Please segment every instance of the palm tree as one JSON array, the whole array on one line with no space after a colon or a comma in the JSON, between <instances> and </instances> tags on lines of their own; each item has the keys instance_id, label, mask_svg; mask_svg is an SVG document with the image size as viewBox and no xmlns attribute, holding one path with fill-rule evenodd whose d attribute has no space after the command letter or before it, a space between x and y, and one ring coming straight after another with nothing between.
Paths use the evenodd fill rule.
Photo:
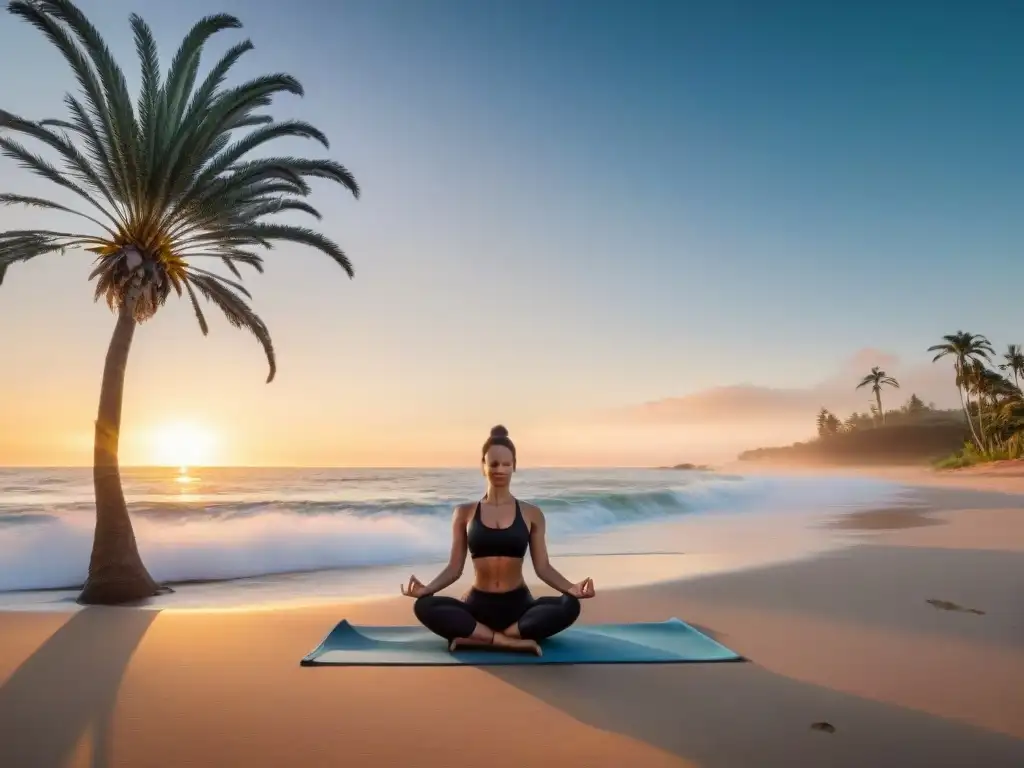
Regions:
<instances>
[{"instance_id":1,"label":"palm tree","mask_svg":"<svg viewBox=\"0 0 1024 768\"><path fill-rule=\"evenodd\" d=\"M95 531L87 578L78 600L83 603L122 603L162 592L140 559L121 484L118 451L125 369L137 325L151 318L171 294L187 295L203 335L209 330L197 293L221 310L231 325L252 332L267 356L270 383L276 372L275 353L267 327L246 302L239 265L262 271L262 257L254 250L286 242L314 247L334 260L352 278L353 268L341 248L319 232L266 218L286 210L321 216L303 199L311 190L307 178L322 178L339 184L358 198L359 186L346 168L331 160L288 157L249 158L250 152L279 137L311 138L328 147L327 137L313 126L299 121L276 122L261 111L279 93L303 94L302 86L288 74L269 74L233 87L222 86L231 67L254 46L247 40L230 48L199 82L200 55L206 42L219 31L242 27L238 19L224 13L203 18L186 34L163 79L153 33L140 16L129 17L141 65L141 90L134 106L123 73L97 30L70 0L12 0L7 10L43 33L66 59L82 89L80 96L65 96L69 119L33 121L0 110L0 153L86 202L88 214L48 199L0 193L0 204L19 204L71 215L90 223L83 232L41 229L0 232L0 281L10 265L46 254L79 248L95 253L95 298L103 297L117 317L105 362L94 440ZM63 170L9 137L18 133L49 147L63 164ZM222 263L237 280L231 280L198 265L211 260Z\"/></svg>"},{"instance_id":2,"label":"palm tree","mask_svg":"<svg viewBox=\"0 0 1024 768\"><path fill-rule=\"evenodd\" d=\"M986 441L983 413L983 401L987 386L987 380L985 376L988 370L980 360L971 359L966 362L961 370L958 383L962 387L966 397L968 410L976 419L978 435L983 445ZM975 396L972 404L971 396Z\"/></svg>"},{"instance_id":3,"label":"palm tree","mask_svg":"<svg viewBox=\"0 0 1024 768\"><path fill-rule=\"evenodd\" d=\"M966 393L965 378L966 369L971 361L989 360L989 355L994 354L990 342L983 336L960 331L953 334L943 336L943 343L929 347L927 351L936 353L933 359L933 363L946 356L951 356L954 361L955 380L964 413L970 430L979 448L982 448L982 442L974 426L969 409L969 397Z\"/></svg>"},{"instance_id":4,"label":"palm tree","mask_svg":"<svg viewBox=\"0 0 1024 768\"><path fill-rule=\"evenodd\" d=\"M992 408L1003 383L1009 383L999 374L986 368L980 361L975 360L968 363L965 368L964 379L965 390L975 395L979 436L986 447L990 447L991 443L986 428L986 407Z\"/></svg>"},{"instance_id":5,"label":"palm tree","mask_svg":"<svg viewBox=\"0 0 1024 768\"><path fill-rule=\"evenodd\" d=\"M1024 456L1024 398L1019 389L1014 393L1008 396L999 404L999 410L995 412L994 425L1004 436L1003 445L1009 458Z\"/></svg>"},{"instance_id":6,"label":"palm tree","mask_svg":"<svg viewBox=\"0 0 1024 768\"><path fill-rule=\"evenodd\" d=\"M923 401L913 392L904 407L906 413L911 416L917 416L927 410L927 408Z\"/></svg>"},{"instance_id":7,"label":"palm tree","mask_svg":"<svg viewBox=\"0 0 1024 768\"><path fill-rule=\"evenodd\" d=\"M867 375L856 385L857 390L870 384L876 399L876 406L882 423L884 424L885 418L884 412L881 401L881 391L884 384L895 388L899 388L899 384L895 378L888 376L886 372L876 366L871 368L871 372Z\"/></svg>"},{"instance_id":8,"label":"palm tree","mask_svg":"<svg viewBox=\"0 0 1024 768\"><path fill-rule=\"evenodd\" d=\"M816 419L817 432L820 437L825 437L837 434L842 427L842 422L832 413L823 406L819 412Z\"/></svg>"},{"instance_id":9,"label":"palm tree","mask_svg":"<svg viewBox=\"0 0 1024 768\"><path fill-rule=\"evenodd\" d=\"M826 433L834 435L839 433L842 428L842 423L833 413L828 413L824 425Z\"/></svg>"},{"instance_id":10,"label":"palm tree","mask_svg":"<svg viewBox=\"0 0 1024 768\"><path fill-rule=\"evenodd\" d=\"M979 423L984 424L982 407L987 407L990 425L994 428L999 426L998 419L1000 408L1020 394L1019 388L998 372L979 366L978 376L975 385L978 396L979 418ZM981 430L983 440L991 448L1001 440L997 428L994 433L987 435L983 426Z\"/></svg>"},{"instance_id":11,"label":"palm tree","mask_svg":"<svg viewBox=\"0 0 1024 768\"><path fill-rule=\"evenodd\" d=\"M1005 362L999 365L1000 370L1008 370L1012 372L1014 385L1019 387L1019 377L1024 374L1024 352L1019 344L1008 344L1007 351L1003 356Z\"/></svg>"}]
</instances>

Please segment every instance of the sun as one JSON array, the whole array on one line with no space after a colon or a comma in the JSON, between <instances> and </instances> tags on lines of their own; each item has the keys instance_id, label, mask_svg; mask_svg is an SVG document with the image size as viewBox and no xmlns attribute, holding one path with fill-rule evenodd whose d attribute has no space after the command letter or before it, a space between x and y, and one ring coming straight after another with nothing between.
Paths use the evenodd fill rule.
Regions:
<instances>
[{"instance_id":1,"label":"sun","mask_svg":"<svg viewBox=\"0 0 1024 768\"><path fill-rule=\"evenodd\" d=\"M153 434L153 444L155 464L161 466L175 466L184 468L202 466L208 466L213 463L215 442L213 433L209 430L191 423L175 422L156 429Z\"/></svg>"}]
</instances>

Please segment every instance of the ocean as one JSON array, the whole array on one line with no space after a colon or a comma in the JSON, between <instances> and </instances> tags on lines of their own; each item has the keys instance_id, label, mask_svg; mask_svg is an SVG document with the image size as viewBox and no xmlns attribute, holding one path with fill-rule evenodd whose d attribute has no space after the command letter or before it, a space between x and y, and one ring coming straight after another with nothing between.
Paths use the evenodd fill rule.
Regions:
<instances>
[{"instance_id":1,"label":"ocean","mask_svg":"<svg viewBox=\"0 0 1024 768\"><path fill-rule=\"evenodd\" d=\"M159 599L160 608L241 607L394 595L412 568L427 583L448 557L452 506L481 497L484 485L477 469L266 469L262 468L150 469L123 469L123 482L141 553L155 579L178 584L175 595ZM592 576L603 589L749 566L807 555L842 544L819 524L839 513L902 503L907 490L890 482L857 477L807 477L741 476L711 472L649 469L522 469L515 477L513 493L542 507L548 521L549 548L554 565L571 580ZM94 517L91 469L0 469L0 608L51 608L70 605L86 574Z\"/></svg>"}]
</instances>

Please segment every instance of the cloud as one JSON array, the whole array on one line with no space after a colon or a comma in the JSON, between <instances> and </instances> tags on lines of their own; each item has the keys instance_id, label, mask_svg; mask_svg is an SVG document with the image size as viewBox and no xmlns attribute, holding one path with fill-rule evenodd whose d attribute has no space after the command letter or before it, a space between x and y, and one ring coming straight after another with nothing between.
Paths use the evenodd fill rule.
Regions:
<instances>
[{"instance_id":1,"label":"cloud","mask_svg":"<svg viewBox=\"0 0 1024 768\"><path fill-rule=\"evenodd\" d=\"M815 385L805 388L777 388L747 384L714 387L687 395L614 409L607 413L608 420L615 424L654 425L707 425L729 423L749 425L778 425L811 419L820 408L825 407L843 417L854 411L868 412L871 400L870 389L855 389L859 380L876 364L899 381L900 389L883 389L883 405L888 408L898 403L903 404L913 392L926 403L932 402L938 407L956 407L959 403L950 367L940 364L924 363L906 364L893 354L866 347L851 355L834 373Z\"/></svg>"}]
</instances>

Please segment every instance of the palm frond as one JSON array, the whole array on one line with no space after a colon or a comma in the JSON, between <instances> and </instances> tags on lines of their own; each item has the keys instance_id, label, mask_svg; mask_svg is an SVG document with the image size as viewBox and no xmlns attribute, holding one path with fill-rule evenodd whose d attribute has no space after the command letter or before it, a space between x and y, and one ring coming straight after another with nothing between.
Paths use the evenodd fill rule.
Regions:
<instances>
[{"instance_id":1,"label":"palm frond","mask_svg":"<svg viewBox=\"0 0 1024 768\"><path fill-rule=\"evenodd\" d=\"M268 124L273 122L273 117L266 115L250 115L250 116L232 121L231 126L232 131L242 128L251 127Z\"/></svg>"},{"instance_id":2,"label":"palm frond","mask_svg":"<svg viewBox=\"0 0 1024 768\"><path fill-rule=\"evenodd\" d=\"M224 261L232 272L241 280L241 275L237 270L236 263L252 267L259 273L263 273L263 259L258 254L229 246L225 246L219 249L208 252L190 253L188 257L189 261L205 258L214 258Z\"/></svg>"},{"instance_id":3,"label":"palm frond","mask_svg":"<svg viewBox=\"0 0 1024 768\"><path fill-rule=\"evenodd\" d=\"M247 163L243 167L249 167L267 163L289 168L302 177L327 179L343 186L357 199L361 196L361 190L353 175L341 164L332 160L282 157L278 158L270 158L253 161L251 165Z\"/></svg>"},{"instance_id":4,"label":"palm frond","mask_svg":"<svg viewBox=\"0 0 1024 768\"><path fill-rule=\"evenodd\" d=\"M94 218L66 206L42 198L6 193L0 193L0 205L20 205L64 212L84 218L96 224L113 238L115 234L107 225Z\"/></svg>"},{"instance_id":5,"label":"palm frond","mask_svg":"<svg viewBox=\"0 0 1024 768\"><path fill-rule=\"evenodd\" d=\"M106 239L90 235L46 230L34 229L36 230L10 230L0 233L0 243L10 239L33 238L50 240L61 239L66 241L65 247L72 245L95 246L103 246L109 243Z\"/></svg>"},{"instance_id":6,"label":"palm frond","mask_svg":"<svg viewBox=\"0 0 1024 768\"><path fill-rule=\"evenodd\" d=\"M301 85L290 75L268 75L215 95L206 103L194 103L182 119L179 130L169 139L163 163L160 187L153 192L155 202L162 207L181 197L189 201L186 184L196 177L198 167L208 159L206 149L224 133L233 129L231 120L247 117L254 108L269 105L271 96L281 92L302 93Z\"/></svg>"},{"instance_id":7,"label":"palm frond","mask_svg":"<svg viewBox=\"0 0 1024 768\"><path fill-rule=\"evenodd\" d=\"M241 293L247 298L252 298L251 294L245 287L218 274L193 266L186 267L186 273L193 276L200 275L220 283L233 289Z\"/></svg>"},{"instance_id":8,"label":"palm frond","mask_svg":"<svg viewBox=\"0 0 1024 768\"><path fill-rule=\"evenodd\" d=\"M263 273L263 259L257 254L237 249L225 249L225 254L220 257L229 265L229 268L241 279L241 274L237 271L236 263L246 265L251 267L261 274Z\"/></svg>"},{"instance_id":9,"label":"palm frond","mask_svg":"<svg viewBox=\"0 0 1024 768\"><path fill-rule=\"evenodd\" d=\"M165 97L168 108L167 117L172 125L178 125L182 119L187 101L196 80L203 47L208 40L218 32L242 27L240 20L228 14L216 14L204 18L195 24L182 41L176 54L171 63L167 79L167 86Z\"/></svg>"},{"instance_id":10,"label":"palm frond","mask_svg":"<svg viewBox=\"0 0 1024 768\"><path fill-rule=\"evenodd\" d=\"M197 321L204 336L208 335L209 329L205 316L199 304L194 290L188 280L182 282L187 292L196 317Z\"/></svg>"},{"instance_id":11,"label":"palm frond","mask_svg":"<svg viewBox=\"0 0 1024 768\"><path fill-rule=\"evenodd\" d=\"M141 87L137 106L139 129L138 141L142 166L141 181L143 188L147 188L150 180L150 173L153 168L157 149L156 132L160 102L161 78L157 45L152 31L143 19L136 14L131 14L130 20L141 65Z\"/></svg>"},{"instance_id":12,"label":"palm frond","mask_svg":"<svg viewBox=\"0 0 1024 768\"><path fill-rule=\"evenodd\" d=\"M305 228L289 225L266 223L252 223L224 230L237 238L258 238L268 243L276 240L305 245L317 249L329 256L344 269L350 278L354 276L354 271L351 263L339 246L321 233ZM206 237L201 239L206 242Z\"/></svg>"},{"instance_id":13,"label":"palm frond","mask_svg":"<svg viewBox=\"0 0 1024 768\"><path fill-rule=\"evenodd\" d=\"M23 236L25 237L13 237L0 239L0 284L2 284L8 268L15 263L24 262L39 256L55 252L63 252L69 246L63 243L53 241L44 237Z\"/></svg>"},{"instance_id":14,"label":"palm frond","mask_svg":"<svg viewBox=\"0 0 1024 768\"><path fill-rule=\"evenodd\" d=\"M105 100L105 112L109 117L112 130L108 143L115 151L121 162L126 190L131 193L129 207L138 202L141 189L140 154L137 142L139 130L125 76L99 32L79 9L69 0L36 0L37 6L66 24L76 36L90 58L101 83Z\"/></svg>"},{"instance_id":15,"label":"palm frond","mask_svg":"<svg viewBox=\"0 0 1024 768\"><path fill-rule=\"evenodd\" d=\"M69 179L50 163L40 156L31 152L22 145L3 136L0 140L0 154L16 161L22 167L44 178L77 194L111 219L116 226L120 226L120 222L90 194L78 184Z\"/></svg>"},{"instance_id":16,"label":"palm frond","mask_svg":"<svg viewBox=\"0 0 1024 768\"><path fill-rule=\"evenodd\" d=\"M314 207L300 200L292 200L285 198L278 198L252 204L239 210L238 215L239 221L254 221L265 216L290 211L303 212L318 220L322 220L322 214Z\"/></svg>"},{"instance_id":17,"label":"palm frond","mask_svg":"<svg viewBox=\"0 0 1024 768\"><path fill-rule=\"evenodd\" d=\"M190 283L210 301L219 307L231 325L250 331L261 345L266 355L269 367L267 383L271 382L276 374L276 356L268 330L263 322L242 299L218 282L202 275L190 276Z\"/></svg>"},{"instance_id":18,"label":"palm frond","mask_svg":"<svg viewBox=\"0 0 1024 768\"><path fill-rule=\"evenodd\" d=\"M237 222L239 218L224 215L241 205L251 203L265 197L270 187L287 189L294 194L307 194L310 190L303 177L325 178L343 185L358 197L360 190L350 172L340 164L330 160L310 160L287 157L261 159L234 165L231 174L217 178L205 172L167 220L165 224L180 236L189 230L174 229L182 218L189 218L193 228L207 226L209 222L218 220L226 224ZM204 211L204 216L197 220L195 211ZM293 206L297 210L307 210L300 206Z\"/></svg>"},{"instance_id":19,"label":"palm frond","mask_svg":"<svg viewBox=\"0 0 1024 768\"><path fill-rule=\"evenodd\" d=\"M86 97L88 112L82 108L83 117L90 113L92 118L101 126L93 131L100 137L101 145L105 150L114 144L114 128L98 75L81 49L71 36L52 18L42 12L40 3L33 0L12 0L8 5L8 12L20 17L44 33L61 53L70 66ZM117 197L123 200L128 199L126 181L115 158L108 155L108 168L117 176L112 180L116 188Z\"/></svg>"},{"instance_id":20,"label":"palm frond","mask_svg":"<svg viewBox=\"0 0 1024 768\"><path fill-rule=\"evenodd\" d=\"M227 170L244 156L261 145L278 138L291 137L308 138L316 140L326 148L329 148L329 141L323 133L308 123L296 120L270 124L252 132L215 157L204 169L204 178L212 179Z\"/></svg>"},{"instance_id":21,"label":"palm frond","mask_svg":"<svg viewBox=\"0 0 1024 768\"><path fill-rule=\"evenodd\" d=\"M104 184L114 197L113 205L122 221L127 221L126 194L120 169L111 153L107 148L107 143L101 131L80 102L68 93L64 100L73 118L70 124L74 132L82 138L87 154L91 157L97 173L104 180ZM101 125L107 122L101 120Z\"/></svg>"},{"instance_id":22,"label":"palm frond","mask_svg":"<svg viewBox=\"0 0 1024 768\"><path fill-rule=\"evenodd\" d=\"M241 23L234 17L226 14L219 14L201 19L186 36L172 62L161 101L159 136L163 151L153 175L154 181L147 190L155 209L162 209L167 201L174 198L174 189L186 179L194 177L197 169L208 156L210 146L219 138L217 134L204 133L196 130L207 122L210 104L229 69L242 54L253 47L249 41L234 47L219 61L195 95L191 93L197 74L203 46L218 31L241 27Z\"/></svg>"},{"instance_id":23,"label":"palm frond","mask_svg":"<svg viewBox=\"0 0 1024 768\"><path fill-rule=\"evenodd\" d=\"M24 119L9 112L0 109L0 127L29 136L45 144L59 153L70 173L78 179L99 193L113 206L114 200L112 192L96 172L89 162L73 144L67 136L58 134L42 124ZM115 224L121 223L118 218L110 217ZM105 208L99 207L109 216Z\"/></svg>"},{"instance_id":24,"label":"palm frond","mask_svg":"<svg viewBox=\"0 0 1024 768\"><path fill-rule=\"evenodd\" d=\"M203 76L200 70L207 42L219 32L242 27L236 17L220 13L200 19L181 40L166 72L162 72L155 34L139 14L129 17L141 78L139 92L132 97L123 72L99 32L72 0L10 0L7 10L44 34L71 68L81 92L64 96L67 115L59 119L32 120L0 110L0 128L13 135L0 135L0 155L89 203L87 207L11 191L0 194L0 205L21 205L87 219L96 231L79 234L55 228L0 232L0 280L10 265L46 253L83 248L97 257L91 274L97 300L103 297L111 308L129 305L136 322L148 320L172 293L188 296L204 335L209 326L197 299L201 295L218 306L232 324L250 330L263 346L270 364L269 382L276 374L276 359L267 328L246 302L240 267L264 270L260 251L283 241L309 246L329 256L353 277L353 266L338 244L316 230L280 223L275 215L294 211L322 220L320 210L307 202L313 178L338 183L358 199L362 192L352 173L335 160L256 155L279 138L307 138L330 150L327 134L301 119L276 122L266 112L280 94L304 95L304 88L291 74L271 73L230 85L226 81L238 60L254 47L247 39L227 49ZM197 265L215 258L237 281ZM39 143L55 160L17 142L20 137Z\"/></svg>"}]
</instances>

